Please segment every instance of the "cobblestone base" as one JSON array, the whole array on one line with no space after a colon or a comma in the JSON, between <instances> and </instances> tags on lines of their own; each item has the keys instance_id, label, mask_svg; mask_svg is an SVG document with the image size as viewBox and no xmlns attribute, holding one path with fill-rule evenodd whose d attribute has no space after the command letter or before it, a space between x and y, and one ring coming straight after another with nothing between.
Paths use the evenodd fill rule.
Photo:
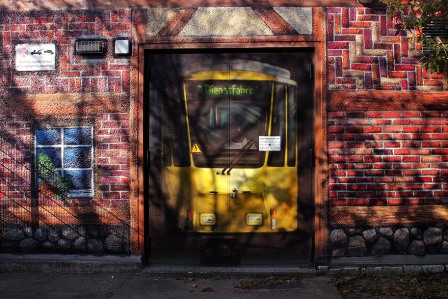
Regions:
<instances>
[{"instance_id":1,"label":"cobblestone base","mask_svg":"<svg viewBox=\"0 0 448 299\"><path fill-rule=\"evenodd\" d=\"M398 265L394 266L375 266L371 267L359 266L338 266L334 267L326 266L317 266L317 272L322 273L351 273L355 274L357 273L380 272L387 272L406 273L421 272L434 273L438 273L448 271L448 265Z\"/></svg>"},{"instance_id":2,"label":"cobblestone base","mask_svg":"<svg viewBox=\"0 0 448 299\"><path fill-rule=\"evenodd\" d=\"M44 252L53 253L57 252L72 253L130 253L129 238L129 228L125 226L89 225L52 226L46 225L36 227L28 226L14 226L10 226L2 227L0 233L0 252L26 252L31 253Z\"/></svg>"},{"instance_id":3,"label":"cobblestone base","mask_svg":"<svg viewBox=\"0 0 448 299\"><path fill-rule=\"evenodd\" d=\"M381 256L391 254L408 254L418 256L423 256L429 254L448 254L448 228L434 227L382 227L380 228L365 228L347 229L337 228L332 230L330 236L330 242L333 257L349 257L372 256Z\"/></svg>"}]
</instances>

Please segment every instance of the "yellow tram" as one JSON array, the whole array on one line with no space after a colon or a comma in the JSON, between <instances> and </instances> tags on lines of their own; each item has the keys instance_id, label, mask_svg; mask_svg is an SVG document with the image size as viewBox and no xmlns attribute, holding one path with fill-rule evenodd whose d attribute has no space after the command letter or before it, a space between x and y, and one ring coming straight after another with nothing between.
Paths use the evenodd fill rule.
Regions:
<instances>
[{"instance_id":1,"label":"yellow tram","mask_svg":"<svg viewBox=\"0 0 448 299\"><path fill-rule=\"evenodd\" d=\"M182 86L186 131L185 142L188 148L188 164L177 164L174 152L172 138L165 138L162 148L164 174L168 192L168 203L178 214L177 226L182 231L203 234L292 232L298 229L298 177L297 90L297 83L290 79L290 74L288 70L261 62L235 59L225 63L198 65L184 71L184 80ZM162 136L172 136L173 127L162 126Z\"/></svg>"}]
</instances>

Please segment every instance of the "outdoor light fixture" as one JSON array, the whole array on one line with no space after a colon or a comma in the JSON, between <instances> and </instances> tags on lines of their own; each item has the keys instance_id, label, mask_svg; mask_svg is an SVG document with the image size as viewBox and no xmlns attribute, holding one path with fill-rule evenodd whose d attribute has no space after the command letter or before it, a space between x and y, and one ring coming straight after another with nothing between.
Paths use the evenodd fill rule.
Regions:
<instances>
[{"instance_id":1,"label":"outdoor light fixture","mask_svg":"<svg viewBox=\"0 0 448 299\"><path fill-rule=\"evenodd\" d=\"M127 38L115 38L113 44L114 42L114 55L119 56L127 56L131 55L132 51L132 47L131 40Z\"/></svg>"},{"instance_id":2,"label":"outdoor light fixture","mask_svg":"<svg viewBox=\"0 0 448 299\"><path fill-rule=\"evenodd\" d=\"M75 53L81 55L101 55L106 53L107 45L107 41L104 39L79 39L75 41Z\"/></svg>"}]
</instances>

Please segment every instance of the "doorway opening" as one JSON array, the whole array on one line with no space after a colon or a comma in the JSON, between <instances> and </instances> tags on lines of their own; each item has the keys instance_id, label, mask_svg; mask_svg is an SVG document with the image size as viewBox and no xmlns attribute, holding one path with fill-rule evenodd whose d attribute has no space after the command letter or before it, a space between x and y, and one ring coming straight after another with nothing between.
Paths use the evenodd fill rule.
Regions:
<instances>
[{"instance_id":1,"label":"doorway opening","mask_svg":"<svg viewBox=\"0 0 448 299\"><path fill-rule=\"evenodd\" d=\"M311 75L312 49L283 49L217 50L148 50L144 52L144 149L146 154L145 173L145 244L148 264L219 265L309 265L313 258L314 218L315 214L314 187L314 83Z\"/></svg>"}]
</instances>

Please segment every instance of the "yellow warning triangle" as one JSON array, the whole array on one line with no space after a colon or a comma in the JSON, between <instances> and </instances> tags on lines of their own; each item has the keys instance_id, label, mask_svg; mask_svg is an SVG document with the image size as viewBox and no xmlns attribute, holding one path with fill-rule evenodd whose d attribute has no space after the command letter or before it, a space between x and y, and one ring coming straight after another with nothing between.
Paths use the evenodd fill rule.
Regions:
<instances>
[{"instance_id":1,"label":"yellow warning triangle","mask_svg":"<svg viewBox=\"0 0 448 299\"><path fill-rule=\"evenodd\" d=\"M199 145L196 143L195 142L192 146L191 151L193 153L201 153L201 151Z\"/></svg>"}]
</instances>

